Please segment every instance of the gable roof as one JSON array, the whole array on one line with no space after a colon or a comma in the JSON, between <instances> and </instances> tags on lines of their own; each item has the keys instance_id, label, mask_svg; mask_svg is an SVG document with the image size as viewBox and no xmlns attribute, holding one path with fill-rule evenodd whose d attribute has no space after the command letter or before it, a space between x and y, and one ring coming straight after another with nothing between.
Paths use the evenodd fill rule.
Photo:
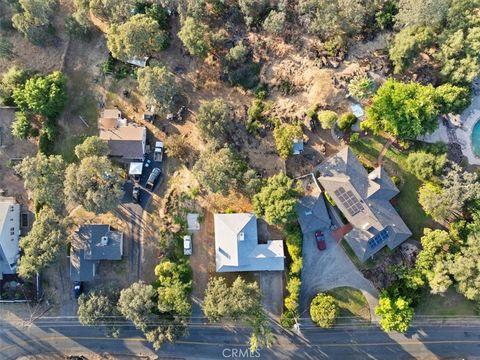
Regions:
<instances>
[{"instance_id":1,"label":"gable roof","mask_svg":"<svg viewBox=\"0 0 480 360\"><path fill-rule=\"evenodd\" d=\"M269 241L265 244L258 244L257 220L255 215L247 213L240 213L238 214L214 214L215 239L216 261L216 268L217 272L247 271L282 271L284 268L283 240L273 240Z\"/></svg>"},{"instance_id":2,"label":"gable roof","mask_svg":"<svg viewBox=\"0 0 480 360\"><path fill-rule=\"evenodd\" d=\"M321 229L328 229L331 225L331 221L326 206L323 195L321 193L318 197L309 195L302 198L298 201L297 206L297 213L299 222L303 233L314 231Z\"/></svg>"},{"instance_id":3,"label":"gable roof","mask_svg":"<svg viewBox=\"0 0 480 360\"><path fill-rule=\"evenodd\" d=\"M14 198L0 197L0 279L2 278L2 274L14 274L16 271L16 266L19 256L20 221L20 206Z\"/></svg>"},{"instance_id":4,"label":"gable roof","mask_svg":"<svg viewBox=\"0 0 480 360\"><path fill-rule=\"evenodd\" d=\"M338 207L355 228L345 237L357 255L362 260L366 260L386 245L392 249L411 236L411 232L391 204L390 199L400 192L393 183L383 168L379 167L375 169L369 174L367 172L349 147L345 147L318 167L320 173L319 182L335 202Z\"/></svg>"}]
</instances>

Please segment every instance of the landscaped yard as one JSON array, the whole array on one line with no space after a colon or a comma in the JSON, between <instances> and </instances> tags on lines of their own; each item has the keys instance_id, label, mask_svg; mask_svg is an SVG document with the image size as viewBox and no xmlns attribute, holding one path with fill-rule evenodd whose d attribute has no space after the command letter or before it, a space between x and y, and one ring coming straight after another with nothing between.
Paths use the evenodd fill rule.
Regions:
<instances>
[{"instance_id":1,"label":"landscaped yard","mask_svg":"<svg viewBox=\"0 0 480 360\"><path fill-rule=\"evenodd\" d=\"M339 307L339 317L350 317L355 316L360 317L366 320L370 320L370 313L367 301L363 294L359 290L349 287L340 287L329 290L327 293L334 297Z\"/></svg>"},{"instance_id":2,"label":"landscaped yard","mask_svg":"<svg viewBox=\"0 0 480 360\"><path fill-rule=\"evenodd\" d=\"M425 291L419 305L416 307L415 312L418 315L441 315L445 316L460 315L477 315L475 308L475 303L466 299L463 295L457 293L455 289L452 286L444 295L435 295L431 294L427 291Z\"/></svg>"},{"instance_id":3,"label":"landscaped yard","mask_svg":"<svg viewBox=\"0 0 480 360\"><path fill-rule=\"evenodd\" d=\"M430 217L426 215L417 200L417 192L422 183L416 177L405 169L405 162L407 155L399 151L392 146L388 150L384 157L383 164L390 176L398 176L402 181L400 188L400 192L394 200L395 206L400 215L412 232L415 239L419 241L423 233L423 229L427 227L432 227L433 221ZM361 138L358 142L351 144L352 149L362 162L376 167L378 156L383 146L387 140L378 136Z\"/></svg>"}]
</instances>

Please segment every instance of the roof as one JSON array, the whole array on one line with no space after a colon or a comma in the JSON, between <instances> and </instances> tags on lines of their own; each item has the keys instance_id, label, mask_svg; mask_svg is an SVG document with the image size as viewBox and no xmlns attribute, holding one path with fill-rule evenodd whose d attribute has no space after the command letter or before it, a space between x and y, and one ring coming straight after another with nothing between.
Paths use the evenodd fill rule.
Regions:
<instances>
[{"instance_id":1,"label":"roof","mask_svg":"<svg viewBox=\"0 0 480 360\"><path fill-rule=\"evenodd\" d=\"M301 198L297 204L297 209L298 219L303 233L315 231L321 229L328 229L331 225L331 221L326 206L323 195L321 194L318 196L311 196L311 195Z\"/></svg>"},{"instance_id":2,"label":"roof","mask_svg":"<svg viewBox=\"0 0 480 360\"><path fill-rule=\"evenodd\" d=\"M98 122L100 138L107 141L110 149L110 155L116 157L120 157L128 159L142 159L145 153L146 133L146 128L133 123L128 123L126 119L122 119L120 111L117 109L109 109L103 111L102 116Z\"/></svg>"},{"instance_id":3,"label":"roof","mask_svg":"<svg viewBox=\"0 0 480 360\"><path fill-rule=\"evenodd\" d=\"M345 147L318 167L320 173L319 182L325 190L332 198L354 228L349 234L345 237L359 258L364 261L385 246L392 249L411 236L411 232L391 204L390 201L399 191L393 183L386 172L382 167L378 167L369 174L362 165L349 147Z\"/></svg>"},{"instance_id":4,"label":"roof","mask_svg":"<svg viewBox=\"0 0 480 360\"><path fill-rule=\"evenodd\" d=\"M131 162L129 166L129 175L141 175L143 170L143 162Z\"/></svg>"},{"instance_id":5,"label":"roof","mask_svg":"<svg viewBox=\"0 0 480 360\"><path fill-rule=\"evenodd\" d=\"M236 214L214 214L215 239L216 261L216 272L260 271L284 271L284 263L283 240L271 240L264 244L258 244L257 219L255 215L247 213L240 213Z\"/></svg>"},{"instance_id":6,"label":"roof","mask_svg":"<svg viewBox=\"0 0 480 360\"><path fill-rule=\"evenodd\" d=\"M20 222L20 205L16 202L15 198L5 197L0 197L0 279L3 278L2 274L14 274L16 271L16 266L19 255Z\"/></svg>"},{"instance_id":7,"label":"roof","mask_svg":"<svg viewBox=\"0 0 480 360\"><path fill-rule=\"evenodd\" d=\"M123 233L111 230L110 226L105 224L88 224L80 226L73 236L70 257L70 276L73 281L89 281L93 280L97 266L100 260L121 260L123 253Z\"/></svg>"},{"instance_id":8,"label":"roof","mask_svg":"<svg viewBox=\"0 0 480 360\"><path fill-rule=\"evenodd\" d=\"M303 139L296 139L296 137L293 141L293 145L292 150L293 154L296 155L301 154L304 150L304 146Z\"/></svg>"}]
</instances>

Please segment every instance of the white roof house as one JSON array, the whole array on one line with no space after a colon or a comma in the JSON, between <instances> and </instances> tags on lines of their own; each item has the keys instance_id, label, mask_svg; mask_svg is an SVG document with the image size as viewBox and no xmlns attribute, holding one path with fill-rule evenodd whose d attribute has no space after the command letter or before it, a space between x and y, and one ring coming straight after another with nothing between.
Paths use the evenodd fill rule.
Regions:
<instances>
[{"instance_id":1,"label":"white roof house","mask_svg":"<svg viewBox=\"0 0 480 360\"><path fill-rule=\"evenodd\" d=\"M214 214L214 220L216 263L216 272L264 271L284 271L284 261L283 240L270 240L265 244L258 244L257 219L255 215L247 213L240 213L236 214Z\"/></svg>"},{"instance_id":2,"label":"white roof house","mask_svg":"<svg viewBox=\"0 0 480 360\"><path fill-rule=\"evenodd\" d=\"M2 279L4 274L15 274L17 262L19 258L20 219L20 206L14 198L0 197L0 279Z\"/></svg>"}]
</instances>

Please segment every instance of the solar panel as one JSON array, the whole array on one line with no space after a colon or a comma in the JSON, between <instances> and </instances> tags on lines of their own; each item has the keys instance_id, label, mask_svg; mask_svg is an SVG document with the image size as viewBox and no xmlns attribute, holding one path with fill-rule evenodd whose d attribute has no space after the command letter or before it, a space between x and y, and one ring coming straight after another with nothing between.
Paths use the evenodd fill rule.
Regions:
<instances>
[{"instance_id":1,"label":"solar panel","mask_svg":"<svg viewBox=\"0 0 480 360\"><path fill-rule=\"evenodd\" d=\"M344 187L341 187L334 191L334 193L338 198L349 214L352 216L356 215L356 214L364 209L363 207L355 196L353 192L351 190L345 191Z\"/></svg>"},{"instance_id":2,"label":"solar panel","mask_svg":"<svg viewBox=\"0 0 480 360\"><path fill-rule=\"evenodd\" d=\"M375 236L368 240L368 245L371 249L375 248L383 243L389 238L388 229L384 228L386 229L384 229L375 235Z\"/></svg>"}]
</instances>

